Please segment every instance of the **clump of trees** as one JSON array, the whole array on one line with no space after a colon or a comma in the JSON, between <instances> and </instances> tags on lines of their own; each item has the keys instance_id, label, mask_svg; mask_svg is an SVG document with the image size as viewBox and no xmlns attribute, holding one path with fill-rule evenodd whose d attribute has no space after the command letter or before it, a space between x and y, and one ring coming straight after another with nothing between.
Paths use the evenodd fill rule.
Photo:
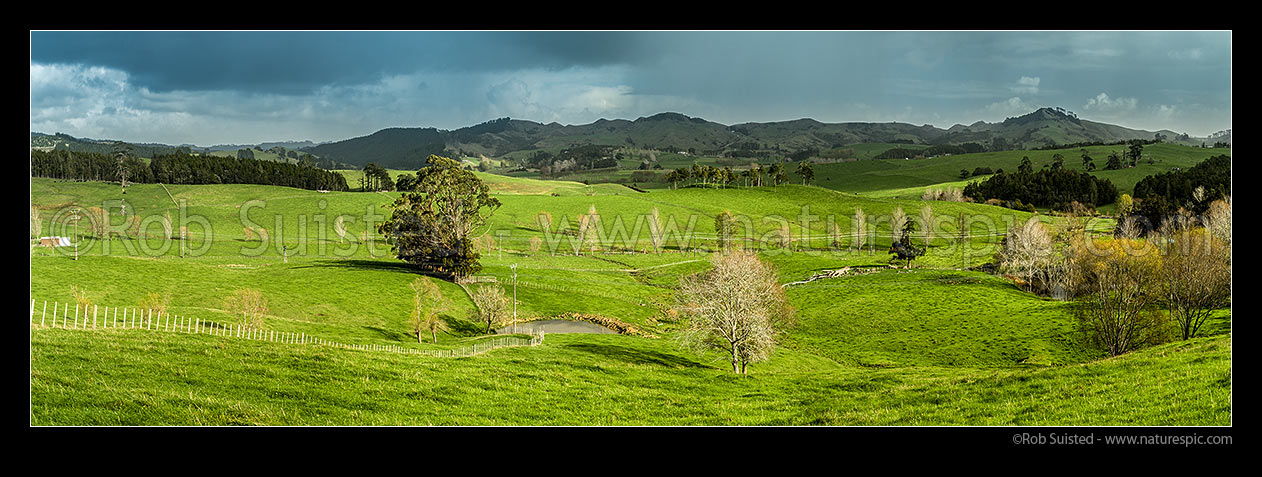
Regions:
<instances>
[{"instance_id":1,"label":"clump of trees","mask_svg":"<svg viewBox=\"0 0 1262 477\"><path fill-rule=\"evenodd\" d=\"M804 160L799 162L795 170L795 171L803 180L803 185L810 185L814 179L814 172L812 163L808 160Z\"/></svg>"},{"instance_id":2,"label":"clump of trees","mask_svg":"<svg viewBox=\"0 0 1262 477\"><path fill-rule=\"evenodd\" d=\"M734 373L745 374L748 364L768 359L775 347L778 336L793 324L795 311L788 303L773 266L760 260L755 253L733 250L726 253L715 255L711 261L713 268L707 272L686 277L680 281L677 311L689 319L687 327L680 335L680 344L697 352L720 351L729 359Z\"/></svg>"},{"instance_id":3,"label":"clump of trees","mask_svg":"<svg viewBox=\"0 0 1262 477\"><path fill-rule=\"evenodd\" d=\"M948 186L942 189L928 188L922 193L922 200L931 201L942 201L965 202L970 200L964 196L962 189Z\"/></svg>"},{"instance_id":4,"label":"clump of trees","mask_svg":"<svg viewBox=\"0 0 1262 477\"><path fill-rule=\"evenodd\" d=\"M472 239L478 229L484 225L501 204L499 200L490 196L489 187L471 172L464 169L453 159L431 155L427 160L428 165L417 172L417 183L412 191L404 194L393 203L391 216L377 228L383 234L397 257L414 265L424 272L440 277L453 279L475 273L481 269Z\"/></svg>"},{"instance_id":5,"label":"clump of trees","mask_svg":"<svg viewBox=\"0 0 1262 477\"><path fill-rule=\"evenodd\" d=\"M691 167L681 168L670 171L663 176L663 181L671 183L673 188L677 188L680 183L688 183L693 186L700 185L704 187L715 186L724 187L736 181L737 176L729 166L721 168L714 166L694 163Z\"/></svg>"},{"instance_id":6,"label":"clump of trees","mask_svg":"<svg viewBox=\"0 0 1262 477\"><path fill-rule=\"evenodd\" d=\"M545 151L536 151L524 159L526 167L537 168L543 176L553 176L572 171L614 168L618 166L615 146L587 144L588 145L579 145L560 150L555 154Z\"/></svg>"},{"instance_id":7,"label":"clump of trees","mask_svg":"<svg viewBox=\"0 0 1262 477\"><path fill-rule=\"evenodd\" d=\"M1115 202L1119 190L1107 179L1099 179L1093 175L1069 169L1031 171L1024 165L1018 173L998 173L982 181L968 184L963 191L964 195L980 202L995 199L1058 209L1062 209L1071 202L1076 201L1090 207L1095 207Z\"/></svg>"},{"instance_id":8,"label":"clump of trees","mask_svg":"<svg viewBox=\"0 0 1262 477\"><path fill-rule=\"evenodd\" d=\"M1161 212L1170 213L1180 207L1186 207L1194 213L1200 214L1206 211L1211 201L1231 195L1231 157L1227 155L1218 155L1207 159L1185 170L1176 170L1148 176L1136 183L1133 196L1144 200L1154 197L1162 197L1167 207ZM1196 189L1203 188L1198 199Z\"/></svg>"},{"instance_id":9,"label":"clump of trees","mask_svg":"<svg viewBox=\"0 0 1262 477\"><path fill-rule=\"evenodd\" d=\"M877 159L905 159L922 157L925 153L921 150L904 148L893 148L882 152L874 156Z\"/></svg>"},{"instance_id":10,"label":"clump of trees","mask_svg":"<svg viewBox=\"0 0 1262 477\"><path fill-rule=\"evenodd\" d=\"M363 172L364 176L360 178L360 191L389 191L394 190L395 184L390 175L388 170L374 163L370 162L363 167Z\"/></svg>"},{"instance_id":11,"label":"clump of trees","mask_svg":"<svg viewBox=\"0 0 1262 477\"><path fill-rule=\"evenodd\" d=\"M1186 170L1179 170L1148 176L1136 184L1134 198L1126 208L1119 204L1118 213L1118 225L1114 234L1121 236L1136 236L1166 230L1166 236L1171 231L1198 224L1222 231L1221 227L1214 227L1214 217L1218 217L1219 226L1224 223L1221 219L1226 211L1228 229L1225 235L1229 237L1229 202L1231 178L1230 156L1221 155L1209 158ZM1222 202L1217 209L1213 209L1215 202Z\"/></svg>"},{"instance_id":12,"label":"clump of trees","mask_svg":"<svg viewBox=\"0 0 1262 477\"><path fill-rule=\"evenodd\" d=\"M1169 228L1148 234L1099 239L1086 238L1082 226L1070 215L1060 221L1054 231L1034 217L1007 235L997 256L1002 270L1015 276L1028 291L1073 300L1075 315L1088 338L1113 355L1176 338L1188 339L1196 336L1213 312L1230 304L1231 282L1230 245L1210 228L1195 226L1193 222L1185 222L1181 228Z\"/></svg>"}]
</instances>

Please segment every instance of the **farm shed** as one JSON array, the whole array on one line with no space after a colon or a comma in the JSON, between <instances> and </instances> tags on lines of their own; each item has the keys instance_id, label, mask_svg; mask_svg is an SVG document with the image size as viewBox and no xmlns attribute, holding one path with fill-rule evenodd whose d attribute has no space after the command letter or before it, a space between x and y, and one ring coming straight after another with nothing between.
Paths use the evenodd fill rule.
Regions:
<instances>
[{"instance_id":1,"label":"farm shed","mask_svg":"<svg viewBox=\"0 0 1262 477\"><path fill-rule=\"evenodd\" d=\"M40 245L45 246L51 247L58 246L72 246L69 237L49 236L51 237L40 237Z\"/></svg>"}]
</instances>

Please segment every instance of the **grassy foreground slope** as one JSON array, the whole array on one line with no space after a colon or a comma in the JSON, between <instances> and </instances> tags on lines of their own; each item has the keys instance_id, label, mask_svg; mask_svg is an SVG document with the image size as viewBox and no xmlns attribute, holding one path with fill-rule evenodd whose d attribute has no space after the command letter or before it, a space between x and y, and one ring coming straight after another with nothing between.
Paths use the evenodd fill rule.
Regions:
<instances>
[{"instance_id":1,"label":"grassy foreground slope","mask_svg":"<svg viewBox=\"0 0 1262 477\"><path fill-rule=\"evenodd\" d=\"M976 369L944 367L877 369L814 368L810 372L774 370L771 365L742 378L723 371L723 365L681 354L668 341L612 335L552 335L539 347L502 349L471 358L420 359L412 356L259 343L197 335L158 334L123 330L100 332L32 330L31 421L33 425L878 425L1231 425L1231 341L1221 336L1174 343L1092 363L1041 369Z\"/></svg>"}]
</instances>

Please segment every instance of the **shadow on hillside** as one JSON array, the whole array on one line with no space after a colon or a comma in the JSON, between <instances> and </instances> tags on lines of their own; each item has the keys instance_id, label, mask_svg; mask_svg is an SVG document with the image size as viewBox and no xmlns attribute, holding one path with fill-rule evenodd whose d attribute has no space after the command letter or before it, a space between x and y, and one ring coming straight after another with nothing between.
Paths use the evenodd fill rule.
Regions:
<instances>
[{"instance_id":1,"label":"shadow on hillside","mask_svg":"<svg viewBox=\"0 0 1262 477\"><path fill-rule=\"evenodd\" d=\"M653 351L647 351L616 345L584 343L577 344L565 344L564 348L580 351L618 360L633 364L647 364L678 368L695 368L710 367L703 364L677 356Z\"/></svg>"},{"instance_id":2,"label":"shadow on hillside","mask_svg":"<svg viewBox=\"0 0 1262 477\"><path fill-rule=\"evenodd\" d=\"M365 329L375 332L382 336L384 338L391 341L401 341L405 342L415 340L415 336L407 333L400 332L395 330L391 330L376 326L364 326Z\"/></svg>"},{"instance_id":3,"label":"shadow on hillside","mask_svg":"<svg viewBox=\"0 0 1262 477\"><path fill-rule=\"evenodd\" d=\"M295 267L295 269L302 268L313 268L320 267L339 268L361 270L386 271L403 272L422 274L412 265L406 262L398 261L362 260L316 260L314 264Z\"/></svg>"},{"instance_id":4,"label":"shadow on hillside","mask_svg":"<svg viewBox=\"0 0 1262 477\"><path fill-rule=\"evenodd\" d=\"M1217 316L1209 318L1202 326L1197 336L1213 336L1227 334L1231 332L1231 314L1223 316Z\"/></svg>"},{"instance_id":5,"label":"shadow on hillside","mask_svg":"<svg viewBox=\"0 0 1262 477\"><path fill-rule=\"evenodd\" d=\"M449 335L464 337L477 336L484 334L485 330L485 325L480 325L471 321L448 315L439 315L447 326L447 330Z\"/></svg>"}]
</instances>

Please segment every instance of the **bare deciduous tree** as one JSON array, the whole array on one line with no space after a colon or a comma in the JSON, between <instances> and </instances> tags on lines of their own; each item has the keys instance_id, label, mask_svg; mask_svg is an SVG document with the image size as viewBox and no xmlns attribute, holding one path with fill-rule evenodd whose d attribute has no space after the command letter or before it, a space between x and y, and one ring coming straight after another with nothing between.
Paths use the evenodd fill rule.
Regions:
<instances>
[{"instance_id":1,"label":"bare deciduous tree","mask_svg":"<svg viewBox=\"0 0 1262 477\"><path fill-rule=\"evenodd\" d=\"M1162 261L1159 280L1161 297L1185 340L1194 337L1214 310L1225 307L1230 303L1231 289L1230 247L1204 228L1195 228L1181 231L1170 237L1171 243Z\"/></svg>"},{"instance_id":2,"label":"bare deciduous tree","mask_svg":"<svg viewBox=\"0 0 1262 477\"><path fill-rule=\"evenodd\" d=\"M1166 336L1165 315L1149 307L1159 299L1153 278L1160 272L1160 256L1155 247L1148 243L1124 239L1097 242L1093 247L1094 251L1082 257L1086 262L1084 268L1090 276L1086 280L1087 293L1076 303L1075 313L1080 325L1089 338L1113 356L1147 345L1162 342Z\"/></svg>"},{"instance_id":3,"label":"bare deciduous tree","mask_svg":"<svg viewBox=\"0 0 1262 477\"><path fill-rule=\"evenodd\" d=\"M861 251L862 247L866 244L867 238L867 230L866 215L861 208L856 208L853 223L856 251Z\"/></svg>"},{"instance_id":4,"label":"bare deciduous tree","mask_svg":"<svg viewBox=\"0 0 1262 477\"><path fill-rule=\"evenodd\" d=\"M169 212L165 212L160 222L163 230L163 239L170 240L173 236L173 231L174 225Z\"/></svg>"},{"instance_id":5,"label":"bare deciduous tree","mask_svg":"<svg viewBox=\"0 0 1262 477\"><path fill-rule=\"evenodd\" d=\"M412 331L416 334L419 343L423 343L422 335L426 331L430 331L433 343L437 343L436 333L440 330L446 330L448 325L439 317L439 312L444 304L444 297L437 285L428 279L417 277L409 286L414 292L414 307L411 314Z\"/></svg>"},{"instance_id":6,"label":"bare deciduous tree","mask_svg":"<svg viewBox=\"0 0 1262 477\"><path fill-rule=\"evenodd\" d=\"M961 257L961 268L967 268L967 240L969 236L968 223L964 212L960 212L955 223L956 228L955 241Z\"/></svg>"},{"instance_id":7,"label":"bare deciduous tree","mask_svg":"<svg viewBox=\"0 0 1262 477\"><path fill-rule=\"evenodd\" d=\"M898 242L901 237L903 230L907 220L907 216L900 205L895 209L890 218L891 230L891 243Z\"/></svg>"},{"instance_id":8,"label":"bare deciduous tree","mask_svg":"<svg viewBox=\"0 0 1262 477\"><path fill-rule=\"evenodd\" d=\"M1139 221L1139 216L1133 215L1126 215L1121 220L1121 222L1118 228L1118 234L1119 238L1130 239L1138 239L1142 233L1142 228Z\"/></svg>"},{"instance_id":9,"label":"bare deciduous tree","mask_svg":"<svg viewBox=\"0 0 1262 477\"><path fill-rule=\"evenodd\" d=\"M87 292L82 288L77 285L72 285L71 289L72 295L77 304L85 310L93 304L93 302L88 296Z\"/></svg>"},{"instance_id":10,"label":"bare deciduous tree","mask_svg":"<svg viewBox=\"0 0 1262 477\"><path fill-rule=\"evenodd\" d=\"M736 228L736 220L733 214L729 211L724 211L716 216L715 223L717 238L720 250L725 251L730 248Z\"/></svg>"},{"instance_id":11,"label":"bare deciduous tree","mask_svg":"<svg viewBox=\"0 0 1262 477\"><path fill-rule=\"evenodd\" d=\"M139 308L147 310L153 310L156 316L160 316L166 312L170 301L170 296L167 294L161 294L157 292L148 292L145 297L139 304Z\"/></svg>"},{"instance_id":12,"label":"bare deciduous tree","mask_svg":"<svg viewBox=\"0 0 1262 477\"><path fill-rule=\"evenodd\" d=\"M339 238L339 243L345 243L348 239L348 233L345 225L344 216L339 214L334 220L333 226L335 233Z\"/></svg>"},{"instance_id":13,"label":"bare deciduous tree","mask_svg":"<svg viewBox=\"0 0 1262 477\"><path fill-rule=\"evenodd\" d=\"M1029 220L1010 231L1005 238L1002 248L998 254L1000 266L1005 271L1023 279L1028 289L1032 290L1036 288L1034 282L1045 271L1045 267L1050 263L1055 252L1051 235L1044 224L1039 220L1038 216L1032 216Z\"/></svg>"},{"instance_id":14,"label":"bare deciduous tree","mask_svg":"<svg viewBox=\"0 0 1262 477\"><path fill-rule=\"evenodd\" d=\"M1217 200L1211 203L1206 215L1203 219L1208 230L1219 239L1225 241L1229 246L1231 242L1231 200L1229 196L1225 199Z\"/></svg>"},{"instance_id":15,"label":"bare deciduous tree","mask_svg":"<svg viewBox=\"0 0 1262 477\"><path fill-rule=\"evenodd\" d=\"M42 221L40 217L39 210L35 207L31 205L31 219L30 226L31 238L39 238L42 232Z\"/></svg>"},{"instance_id":16,"label":"bare deciduous tree","mask_svg":"<svg viewBox=\"0 0 1262 477\"><path fill-rule=\"evenodd\" d=\"M713 268L706 273L688 276L681 280L679 291L680 304L677 310L690 318L687 329L680 335L680 343L684 346L698 351L719 350L729 357L734 373L745 374L747 364L767 359L774 350L777 335L793 323L794 310L787 302L783 289L779 284L774 267L758 259L755 253L737 250L727 254L716 254L711 260Z\"/></svg>"},{"instance_id":17,"label":"bare deciduous tree","mask_svg":"<svg viewBox=\"0 0 1262 477\"><path fill-rule=\"evenodd\" d=\"M651 243L655 253L660 253L664 238L663 231L663 227L660 218L658 209L655 206L648 217L648 224Z\"/></svg>"},{"instance_id":18,"label":"bare deciduous tree","mask_svg":"<svg viewBox=\"0 0 1262 477\"><path fill-rule=\"evenodd\" d=\"M547 211L540 211L537 215L536 219L541 228L542 231L551 231L553 220L551 213Z\"/></svg>"},{"instance_id":19,"label":"bare deciduous tree","mask_svg":"<svg viewBox=\"0 0 1262 477\"><path fill-rule=\"evenodd\" d=\"M83 210L83 214L87 220L88 232L98 238L106 238L110 221L108 213L105 209L98 207L89 207Z\"/></svg>"},{"instance_id":20,"label":"bare deciduous tree","mask_svg":"<svg viewBox=\"0 0 1262 477\"><path fill-rule=\"evenodd\" d=\"M477 322L487 324L486 332L490 333L493 326L504 323L511 317L511 303L500 286L496 285L484 285L475 289L471 296L477 308Z\"/></svg>"},{"instance_id":21,"label":"bare deciduous tree","mask_svg":"<svg viewBox=\"0 0 1262 477\"><path fill-rule=\"evenodd\" d=\"M830 221L828 224L828 231L830 238L830 247L839 250L844 246L840 227L837 223Z\"/></svg>"},{"instance_id":22,"label":"bare deciduous tree","mask_svg":"<svg viewBox=\"0 0 1262 477\"><path fill-rule=\"evenodd\" d=\"M268 311L268 301L261 291L256 289L245 288L236 290L225 299L225 309L239 318L242 328L260 328L263 323L263 317Z\"/></svg>"},{"instance_id":23,"label":"bare deciduous tree","mask_svg":"<svg viewBox=\"0 0 1262 477\"><path fill-rule=\"evenodd\" d=\"M593 203L591 204L587 213L585 216L588 222L586 228L586 232L583 236L585 241L588 243L590 252L595 255L596 248L600 241L600 216Z\"/></svg>"},{"instance_id":24,"label":"bare deciduous tree","mask_svg":"<svg viewBox=\"0 0 1262 477\"><path fill-rule=\"evenodd\" d=\"M926 204L920 210L919 216L923 230L922 236L924 240L925 246L927 251L933 239L935 234L936 218L930 205Z\"/></svg>"}]
</instances>

